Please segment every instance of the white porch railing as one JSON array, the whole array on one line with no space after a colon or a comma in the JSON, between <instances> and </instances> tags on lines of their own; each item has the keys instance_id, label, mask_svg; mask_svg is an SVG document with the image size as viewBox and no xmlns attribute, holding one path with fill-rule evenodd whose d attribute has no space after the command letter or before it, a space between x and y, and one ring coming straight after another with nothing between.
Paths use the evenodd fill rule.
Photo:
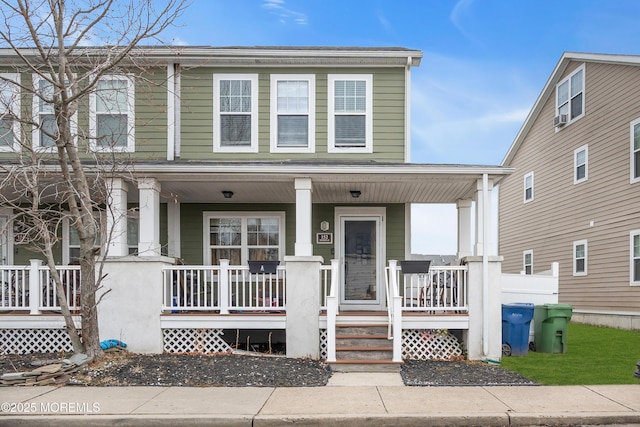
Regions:
<instances>
[{"instance_id":1,"label":"white porch railing","mask_svg":"<svg viewBox=\"0 0 640 427\"><path fill-rule=\"evenodd\" d=\"M76 265L70 265L66 266L55 266L62 282L67 303L71 312L80 310L81 277L80 266ZM60 303L59 305L57 288L53 279L49 268L42 265L39 269L39 281L42 292L42 298L39 305L40 310L60 311Z\"/></svg>"},{"instance_id":2,"label":"white porch railing","mask_svg":"<svg viewBox=\"0 0 640 427\"><path fill-rule=\"evenodd\" d=\"M417 273L403 274L400 267L395 267L396 279L402 291L402 310L407 311L424 311L440 313L454 312L458 313L468 311L468 269L466 265L460 266L431 266L428 273Z\"/></svg>"},{"instance_id":3,"label":"white porch railing","mask_svg":"<svg viewBox=\"0 0 640 427\"><path fill-rule=\"evenodd\" d=\"M329 286L325 287L328 293L326 297L327 339L327 362L336 362L336 320L339 310L339 260L332 259L330 268L331 274L331 280Z\"/></svg>"},{"instance_id":4,"label":"white porch railing","mask_svg":"<svg viewBox=\"0 0 640 427\"><path fill-rule=\"evenodd\" d=\"M5 310L24 310L29 308L29 266L0 266L0 309Z\"/></svg>"}]
</instances>

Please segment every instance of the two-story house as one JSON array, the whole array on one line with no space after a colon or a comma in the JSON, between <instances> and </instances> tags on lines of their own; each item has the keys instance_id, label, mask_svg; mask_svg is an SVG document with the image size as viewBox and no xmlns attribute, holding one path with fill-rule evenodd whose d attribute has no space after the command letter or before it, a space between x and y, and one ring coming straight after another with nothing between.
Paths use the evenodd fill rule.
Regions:
<instances>
[{"instance_id":1,"label":"two-story house","mask_svg":"<svg viewBox=\"0 0 640 427\"><path fill-rule=\"evenodd\" d=\"M552 262L559 262L559 301L573 305L573 319L583 322L627 328L640 329L640 101L640 56L564 53L553 71L502 163L517 170L500 184L499 207L499 252L504 257L503 272L531 274L545 269Z\"/></svg>"},{"instance_id":2,"label":"two-story house","mask_svg":"<svg viewBox=\"0 0 640 427\"><path fill-rule=\"evenodd\" d=\"M334 359L336 330L345 325L374 324L384 327L381 342L393 335L395 362L408 355L411 347L423 347L425 330L446 328L459 331L471 358L500 358L499 282L488 269L499 268L499 260L483 249L490 246L490 189L512 170L501 166L444 165L411 163L411 71L421 62L421 51L399 48L283 47L183 47L179 48L147 48L137 61L148 65L144 76L110 75L77 112L78 142L90 152L106 153L128 164L128 172L107 179L110 195L104 221L110 227L105 287L112 289L100 304L101 335L126 340L134 351L195 351L197 342L217 342L205 349L226 350L229 344L221 339L222 331L261 329L286 333L287 353ZM407 260L411 252L411 209L412 203L445 203L458 204L458 265L407 272L391 260ZM23 96L23 114L33 114L35 126L25 133L34 147L47 147L48 141L38 133L38 123L47 123L46 107ZM15 239L9 227L2 244L6 265L27 266L35 256ZM66 223L58 250L61 269L73 260L77 244L73 229ZM11 66L17 60L11 51L0 51L0 68L7 78L31 82L29 73ZM6 310L39 313L55 310L30 293L28 303L12 301L4 304ZM10 160L17 145L4 135L2 159ZM37 321L20 317L17 325L38 329ZM41 328L55 328L53 316ZM5 211L2 221L11 222L11 212ZM107 134L111 144L98 143ZM99 93L114 93L107 101ZM478 205L473 218L472 201ZM391 350L382 344L373 347Z\"/></svg>"}]
</instances>

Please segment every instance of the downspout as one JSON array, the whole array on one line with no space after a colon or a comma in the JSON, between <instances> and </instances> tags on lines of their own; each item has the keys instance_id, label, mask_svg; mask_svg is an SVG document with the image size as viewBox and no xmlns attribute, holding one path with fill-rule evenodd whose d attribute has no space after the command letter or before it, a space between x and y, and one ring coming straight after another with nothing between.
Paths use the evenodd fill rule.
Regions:
<instances>
[{"instance_id":1,"label":"downspout","mask_svg":"<svg viewBox=\"0 0 640 427\"><path fill-rule=\"evenodd\" d=\"M172 62L167 65L167 140L167 161L173 161L175 158L175 66Z\"/></svg>"},{"instance_id":2,"label":"downspout","mask_svg":"<svg viewBox=\"0 0 640 427\"><path fill-rule=\"evenodd\" d=\"M482 181L482 194L483 206L482 219L483 217L482 230L483 237L482 246L482 272L483 300L483 354L488 357L489 349L489 342L488 338L489 330L489 300L489 281L488 260L487 235L489 227L488 222L490 219L487 214L488 198L488 174L483 172Z\"/></svg>"},{"instance_id":3,"label":"downspout","mask_svg":"<svg viewBox=\"0 0 640 427\"><path fill-rule=\"evenodd\" d=\"M410 115L411 107L411 72L412 58L410 55L407 59L407 63L405 69L405 115L404 113L405 121L405 163L410 163L411 159L411 119Z\"/></svg>"}]
</instances>

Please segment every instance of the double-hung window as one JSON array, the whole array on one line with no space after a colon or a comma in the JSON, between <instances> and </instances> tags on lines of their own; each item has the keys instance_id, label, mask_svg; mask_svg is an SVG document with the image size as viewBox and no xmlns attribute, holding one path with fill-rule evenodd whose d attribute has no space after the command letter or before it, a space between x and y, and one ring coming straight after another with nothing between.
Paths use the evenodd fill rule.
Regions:
<instances>
[{"instance_id":1,"label":"double-hung window","mask_svg":"<svg viewBox=\"0 0 640 427\"><path fill-rule=\"evenodd\" d=\"M340 152L373 153L372 99L373 75L328 75L328 152L335 153Z\"/></svg>"},{"instance_id":2,"label":"double-hung window","mask_svg":"<svg viewBox=\"0 0 640 427\"><path fill-rule=\"evenodd\" d=\"M19 88L20 77L19 74L7 73L0 73L0 151L11 151L18 150L20 146L18 137L20 129L19 113L20 109Z\"/></svg>"},{"instance_id":3,"label":"double-hung window","mask_svg":"<svg viewBox=\"0 0 640 427\"><path fill-rule=\"evenodd\" d=\"M281 75L273 74L271 78L271 152L295 153L296 152L311 153L315 152L315 75Z\"/></svg>"},{"instance_id":4,"label":"double-hung window","mask_svg":"<svg viewBox=\"0 0 640 427\"><path fill-rule=\"evenodd\" d=\"M630 281L632 285L636 285L640 286L640 230L635 230L630 233Z\"/></svg>"},{"instance_id":5,"label":"double-hung window","mask_svg":"<svg viewBox=\"0 0 640 427\"><path fill-rule=\"evenodd\" d=\"M534 197L534 174L535 173L531 172L524 176L524 192L523 190L524 198L524 202L526 203L532 201Z\"/></svg>"},{"instance_id":6,"label":"double-hung window","mask_svg":"<svg viewBox=\"0 0 640 427\"><path fill-rule=\"evenodd\" d=\"M581 240L573 243L573 276L580 276L587 274L587 240Z\"/></svg>"},{"instance_id":7,"label":"double-hung window","mask_svg":"<svg viewBox=\"0 0 640 427\"><path fill-rule=\"evenodd\" d=\"M80 241L78 233L75 227L70 222L70 218L65 218L63 222L63 235L65 236L63 239L63 264L75 264L79 262L80 258ZM106 234L105 224L102 213L94 211L93 217L94 217L96 229L96 234L94 242L94 250L96 254L101 252L102 243Z\"/></svg>"},{"instance_id":8,"label":"double-hung window","mask_svg":"<svg viewBox=\"0 0 640 427\"><path fill-rule=\"evenodd\" d=\"M523 252L523 270L526 275L530 275L533 274L533 252L532 250L528 250Z\"/></svg>"},{"instance_id":9,"label":"double-hung window","mask_svg":"<svg viewBox=\"0 0 640 427\"><path fill-rule=\"evenodd\" d=\"M246 265L248 261L276 261L282 259L284 252L284 212L204 212L205 239L204 258L205 265L218 265L221 259L228 259L231 265Z\"/></svg>"},{"instance_id":10,"label":"double-hung window","mask_svg":"<svg viewBox=\"0 0 640 427\"><path fill-rule=\"evenodd\" d=\"M55 117L53 104L54 94L53 84L34 75L33 82L35 92L33 98L33 105L34 127L32 135L33 141L33 146L35 150L53 151L56 147L56 141L58 134L58 128ZM75 135L77 126L76 113L70 119L70 132Z\"/></svg>"},{"instance_id":11,"label":"double-hung window","mask_svg":"<svg viewBox=\"0 0 640 427\"><path fill-rule=\"evenodd\" d=\"M213 132L214 138L214 152L258 152L258 74L213 74L214 92L214 115L213 120L214 128Z\"/></svg>"},{"instance_id":12,"label":"double-hung window","mask_svg":"<svg viewBox=\"0 0 640 427\"><path fill-rule=\"evenodd\" d=\"M631 122L630 139L631 157L630 156L631 172L631 183L635 183L640 182L640 119L636 119L635 121Z\"/></svg>"},{"instance_id":13,"label":"double-hung window","mask_svg":"<svg viewBox=\"0 0 640 427\"><path fill-rule=\"evenodd\" d=\"M569 123L583 116L585 108L585 98L584 94L585 78L585 68L583 64L571 74L559 83L556 87L556 116L564 116L566 123Z\"/></svg>"},{"instance_id":14,"label":"double-hung window","mask_svg":"<svg viewBox=\"0 0 640 427\"><path fill-rule=\"evenodd\" d=\"M574 184L577 184L587 180L588 178L588 147L589 146L585 145L575 150L574 151Z\"/></svg>"},{"instance_id":15,"label":"double-hung window","mask_svg":"<svg viewBox=\"0 0 640 427\"><path fill-rule=\"evenodd\" d=\"M135 151L135 137L134 132L135 124L134 109L135 103L134 82L132 77L123 75L108 75L102 77L98 82L90 97L90 125L91 145L93 150L109 152L113 151L130 152Z\"/></svg>"}]
</instances>

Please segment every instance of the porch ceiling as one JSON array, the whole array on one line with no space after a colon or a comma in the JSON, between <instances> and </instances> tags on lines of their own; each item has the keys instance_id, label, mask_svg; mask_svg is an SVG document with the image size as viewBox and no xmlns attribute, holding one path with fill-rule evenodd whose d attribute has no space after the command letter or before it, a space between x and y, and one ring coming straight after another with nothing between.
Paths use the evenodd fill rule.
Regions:
<instances>
[{"instance_id":1,"label":"porch ceiling","mask_svg":"<svg viewBox=\"0 0 640 427\"><path fill-rule=\"evenodd\" d=\"M390 165L371 164L331 165L279 165L275 169L273 165L257 164L249 166L245 164L234 168L229 165L204 165L197 167L165 169L144 176L154 176L160 181L162 198L187 203L295 203L294 179L303 177L312 179L314 203L364 204L371 203L455 203L458 199L472 199L477 187L477 182L485 172L496 183L514 170L495 166L433 165L400 164ZM234 192L231 199L224 198L222 190ZM350 190L358 190L362 195L358 198L352 198ZM129 191L130 197L137 197L136 191ZM136 167L137 172L142 168Z\"/></svg>"}]
</instances>

